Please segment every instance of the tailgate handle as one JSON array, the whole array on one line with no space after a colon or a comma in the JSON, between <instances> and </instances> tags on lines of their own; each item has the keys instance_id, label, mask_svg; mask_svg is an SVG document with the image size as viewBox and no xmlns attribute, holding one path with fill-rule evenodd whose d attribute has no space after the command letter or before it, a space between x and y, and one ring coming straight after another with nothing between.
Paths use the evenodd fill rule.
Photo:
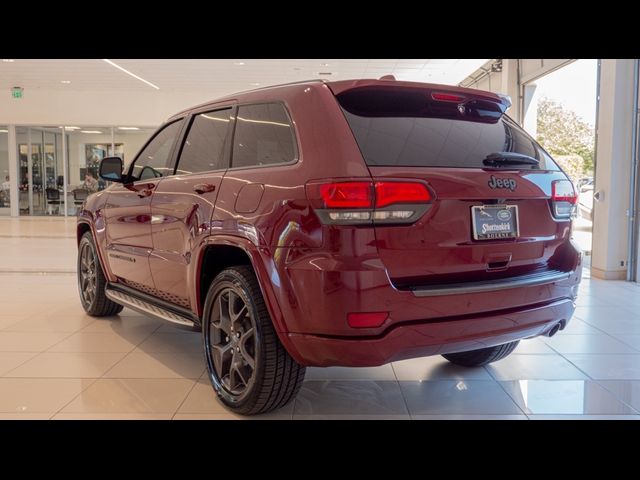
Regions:
<instances>
[{"instance_id":1,"label":"tailgate handle","mask_svg":"<svg viewBox=\"0 0 640 480\"><path fill-rule=\"evenodd\" d=\"M487 269L489 270L493 270L502 269L507 267L509 263L509 261L499 261L495 262L488 262L487 265Z\"/></svg>"}]
</instances>

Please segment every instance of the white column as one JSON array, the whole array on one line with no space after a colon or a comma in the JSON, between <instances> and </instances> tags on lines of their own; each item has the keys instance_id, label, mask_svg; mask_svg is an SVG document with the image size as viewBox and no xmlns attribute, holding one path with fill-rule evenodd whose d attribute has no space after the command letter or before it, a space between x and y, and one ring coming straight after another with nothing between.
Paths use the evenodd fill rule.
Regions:
<instances>
[{"instance_id":1,"label":"white column","mask_svg":"<svg viewBox=\"0 0 640 480\"><path fill-rule=\"evenodd\" d=\"M603 59L601 63L600 90L600 101L598 113L598 124L595 178L596 178L595 192L600 194L600 201L594 201L593 241L591 274L595 277L606 279L625 279L627 267L629 188L632 148L633 82L633 59Z\"/></svg>"},{"instance_id":2,"label":"white column","mask_svg":"<svg viewBox=\"0 0 640 480\"><path fill-rule=\"evenodd\" d=\"M503 59L502 63L501 84L500 93L502 93L510 96L512 101L512 106L507 110L507 114L517 122L522 123L522 119L520 117L520 87L518 83L518 63L517 59Z\"/></svg>"},{"instance_id":3,"label":"white column","mask_svg":"<svg viewBox=\"0 0 640 480\"><path fill-rule=\"evenodd\" d=\"M8 125L8 154L10 183L10 213L11 217L19 217L19 184L20 178L19 174L17 146L15 125Z\"/></svg>"}]
</instances>

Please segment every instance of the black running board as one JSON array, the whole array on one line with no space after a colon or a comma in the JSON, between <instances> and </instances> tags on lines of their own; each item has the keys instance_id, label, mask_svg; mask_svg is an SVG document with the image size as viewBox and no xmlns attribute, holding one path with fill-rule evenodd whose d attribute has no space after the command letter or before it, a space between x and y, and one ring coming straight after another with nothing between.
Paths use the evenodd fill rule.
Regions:
<instances>
[{"instance_id":1,"label":"black running board","mask_svg":"<svg viewBox=\"0 0 640 480\"><path fill-rule=\"evenodd\" d=\"M105 294L110 300L143 314L168 322L175 326L190 329L196 329L199 325L199 319L190 311L177 307L125 286L109 283L105 290Z\"/></svg>"},{"instance_id":2,"label":"black running board","mask_svg":"<svg viewBox=\"0 0 640 480\"><path fill-rule=\"evenodd\" d=\"M450 284L433 285L422 287L415 287L411 289L412 293L417 297L465 294L487 292L529 286L534 286L554 283L569 279L574 272L563 272L555 270L548 270L548 271L490 281L469 282Z\"/></svg>"}]
</instances>

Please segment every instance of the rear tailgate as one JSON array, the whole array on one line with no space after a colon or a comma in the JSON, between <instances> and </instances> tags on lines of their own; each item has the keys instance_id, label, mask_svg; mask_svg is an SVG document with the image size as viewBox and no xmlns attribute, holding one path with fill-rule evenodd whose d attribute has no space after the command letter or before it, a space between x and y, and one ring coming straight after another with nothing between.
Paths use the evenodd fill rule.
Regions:
<instances>
[{"instance_id":1,"label":"rear tailgate","mask_svg":"<svg viewBox=\"0 0 640 480\"><path fill-rule=\"evenodd\" d=\"M375 232L378 251L392 282L400 288L488 281L552 270L569 270L574 260L566 247L570 234L569 217L560 218L555 215L552 202L553 182L567 182L566 176L540 146L517 125L503 114L508 105L503 98L489 92L404 82L361 81L335 83L334 91L374 180L423 180L433 193L433 200L425 214L413 225L375 225ZM534 159L538 164L486 164L485 159L496 154Z\"/></svg>"}]
</instances>

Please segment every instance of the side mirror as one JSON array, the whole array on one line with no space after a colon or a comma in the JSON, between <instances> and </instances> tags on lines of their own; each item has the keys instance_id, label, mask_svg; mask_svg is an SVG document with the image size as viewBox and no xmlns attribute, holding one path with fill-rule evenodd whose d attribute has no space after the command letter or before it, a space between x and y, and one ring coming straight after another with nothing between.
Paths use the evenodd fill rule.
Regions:
<instances>
[{"instance_id":1,"label":"side mirror","mask_svg":"<svg viewBox=\"0 0 640 480\"><path fill-rule=\"evenodd\" d=\"M106 157L101 160L99 167L99 176L104 180L113 182L122 183L123 181L123 176L122 172L123 168L123 160L119 157Z\"/></svg>"}]
</instances>

